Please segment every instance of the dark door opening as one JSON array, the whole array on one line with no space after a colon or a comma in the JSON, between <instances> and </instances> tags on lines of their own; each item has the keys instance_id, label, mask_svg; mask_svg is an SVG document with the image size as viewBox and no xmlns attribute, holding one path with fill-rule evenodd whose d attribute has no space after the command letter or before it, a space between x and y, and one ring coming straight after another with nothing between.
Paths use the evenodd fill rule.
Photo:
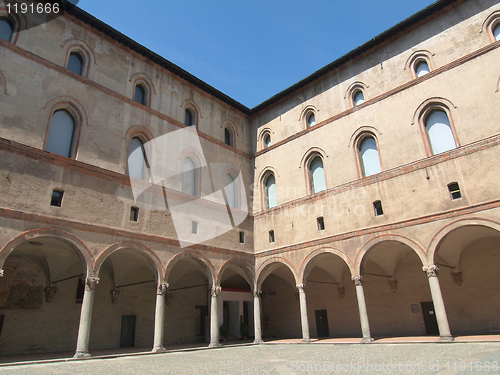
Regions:
<instances>
[{"instance_id":1,"label":"dark door opening","mask_svg":"<svg viewBox=\"0 0 500 375\"><path fill-rule=\"evenodd\" d=\"M204 341L205 339L207 327L206 321L207 323L208 310L208 306L204 306L198 305L195 307L200 310L200 329L199 334L196 335L200 337L200 341Z\"/></svg>"},{"instance_id":2,"label":"dark door opening","mask_svg":"<svg viewBox=\"0 0 500 375\"><path fill-rule=\"evenodd\" d=\"M135 343L135 332L136 316L122 316L121 334L120 341L120 347L123 348L130 347L134 347Z\"/></svg>"},{"instance_id":3,"label":"dark door opening","mask_svg":"<svg viewBox=\"0 0 500 375\"><path fill-rule=\"evenodd\" d=\"M315 313L316 317L317 335L319 337L329 337L329 331L327 315L327 310L316 310Z\"/></svg>"},{"instance_id":4,"label":"dark door opening","mask_svg":"<svg viewBox=\"0 0 500 375\"><path fill-rule=\"evenodd\" d=\"M421 302L422 313L426 330L426 334L431 335L439 335L439 330L435 313L433 302L429 301L430 302Z\"/></svg>"}]
</instances>

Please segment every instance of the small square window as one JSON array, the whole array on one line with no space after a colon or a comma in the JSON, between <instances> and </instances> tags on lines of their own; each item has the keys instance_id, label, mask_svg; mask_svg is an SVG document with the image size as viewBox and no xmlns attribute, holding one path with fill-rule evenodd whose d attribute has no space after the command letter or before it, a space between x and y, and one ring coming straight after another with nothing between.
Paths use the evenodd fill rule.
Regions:
<instances>
[{"instance_id":1,"label":"small square window","mask_svg":"<svg viewBox=\"0 0 500 375\"><path fill-rule=\"evenodd\" d=\"M377 201L373 202L373 204L374 208L375 216L379 216L383 215L383 212L382 205L381 201Z\"/></svg>"},{"instance_id":2,"label":"small square window","mask_svg":"<svg viewBox=\"0 0 500 375\"><path fill-rule=\"evenodd\" d=\"M57 207L61 207L62 203L63 193L63 191L55 190L53 190L51 201L51 205Z\"/></svg>"},{"instance_id":3,"label":"small square window","mask_svg":"<svg viewBox=\"0 0 500 375\"><path fill-rule=\"evenodd\" d=\"M457 182L453 182L448 185L448 189L452 200L458 199L461 198L461 193L459 185Z\"/></svg>"},{"instance_id":4,"label":"small square window","mask_svg":"<svg viewBox=\"0 0 500 375\"><path fill-rule=\"evenodd\" d=\"M244 243L245 242L245 238L244 233L245 232L241 231L239 233L239 241L240 243Z\"/></svg>"},{"instance_id":5,"label":"small square window","mask_svg":"<svg viewBox=\"0 0 500 375\"><path fill-rule=\"evenodd\" d=\"M133 221L137 222L138 220L139 209L140 208L132 206L130 212L130 220Z\"/></svg>"},{"instance_id":6,"label":"small square window","mask_svg":"<svg viewBox=\"0 0 500 375\"><path fill-rule=\"evenodd\" d=\"M198 234L198 222L194 221L192 223L192 234Z\"/></svg>"},{"instance_id":7,"label":"small square window","mask_svg":"<svg viewBox=\"0 0 500 375\"><path fill-rule=\"evenodd\" d=\"M325 229L324 218L322 217L318 217L317 219L318 231L321 231Z\"/></svg>"},{"instance_id":8,"label":"small square window","mask_svg":"<svg viewBox=\"0 0 500 375\"><path fill-rule=\"evenodd\" d=\"M274 230L270 230L269 233L269 243L274 243L275 241L275 237Z\"/></svg>"}]
</instances>

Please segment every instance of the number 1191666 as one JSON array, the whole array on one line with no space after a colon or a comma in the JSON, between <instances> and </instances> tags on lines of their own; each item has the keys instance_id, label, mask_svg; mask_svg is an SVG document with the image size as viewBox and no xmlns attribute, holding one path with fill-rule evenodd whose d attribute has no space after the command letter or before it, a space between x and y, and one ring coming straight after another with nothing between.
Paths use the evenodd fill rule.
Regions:
<instances>
[{"instance_id":1,"label":"number 1191666","mask_svg":"<svg viewBox=\"0 0 500 375\"><path fill-rule=\"evenodd\" d=\"M58 14L60 11L60 7L58 3L54 3L52 4L48 3L44 4L40 3L36 4L32 3L18 2L12 2L14 3L6 2L6 8L8 13L20 13L24 14L28 13L35 14Z\"/></svg>"}]
</instances>

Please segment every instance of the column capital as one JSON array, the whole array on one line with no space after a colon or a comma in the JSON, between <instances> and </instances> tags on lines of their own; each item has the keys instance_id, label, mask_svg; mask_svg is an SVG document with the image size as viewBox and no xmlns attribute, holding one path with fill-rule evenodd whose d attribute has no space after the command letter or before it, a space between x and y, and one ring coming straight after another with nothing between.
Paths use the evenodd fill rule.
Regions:
<instances>
[{"instance_id":1,"label":"column capital","mask_svg":"<svg viewBox=\"0 0 500 375\"><path fill-rule=\"evenodd\" d=\"M437 265L431 265L427 266L424 266L423 265L422 270L426 272L428 278L429 277L437 277L439 268Z\"/></svg>"},{"instance_id":2,"label":"column capital","mask_svg":"<svg viewBox=\"0 0 500 375\"><path fill-rule=\"evenodd\" d=\"M95 275L90 275L86 277L85 286L86 284L85 290L94 290L97 284L99 283L100 279L100 278Z\"/></svg>"},{"instance_id":3,"label":"column capital","mask_svg":"<svg viewBox=\"0 0 500 375\"><path fill-rule=\"evenodd\" d=\"M353 277L352 278L352 279L355 283L356 286L362 286L363 284L364 279L363 276L355 276Z\"/></svg>"},{"instance_id":4,"label":"column capital","mask_svg":"<svg viewBox=\"0 0 500 375\"><path fill-rule=\"evenodd\" d=\"M254 289L252 292L254 298L259 298L261 293L262 293L262 291L258 289Z\"/></svg>"},{"instance_id":5,"label":"column capital","mask_svg":"<svg viewBox=\"0 0 500 375\"><path fill-rule=\"evenodd\" d=\"M4 270L2 269L0 269L0 277L3 277L4 275Z\"/></svg>"},{"instance_id":6,"label":"column capital","mask_svg":"<svg viewBox=\"0 0 500 375\"><path fill-rule=\"evenodd\" d=\"M211 292L211 296L214 297L218 297L218 296L221 291L221 287L219 286L215 286L217 287L212 287Z\"/></svg>"},{"instance_id":7,"label":"column capital","mask_svg":"<svg viewBox=\"0 0 500 375\"><path fill-rule=\"evenodd\" d=\"M303 293L304 292L305 284L300 284L296 285L297 289L298 287L299 293Z\"/></svg>"},{"instance_id":8,"label":"column capital","mask_svg":"<svg viewBox=\"0 0 500 375\"><path fill-rule=\"evenodd\" d=\"M167 283L159 283L158 286L157 291L157 295L165 295L167 292L168 287L169 289L169 284Z\"/></svg>"}]
</instances>

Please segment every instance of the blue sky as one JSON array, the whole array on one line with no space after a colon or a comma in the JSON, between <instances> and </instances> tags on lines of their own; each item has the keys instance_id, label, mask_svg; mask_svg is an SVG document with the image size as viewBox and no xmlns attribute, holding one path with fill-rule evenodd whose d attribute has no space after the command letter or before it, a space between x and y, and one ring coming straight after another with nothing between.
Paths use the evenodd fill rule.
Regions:
<instances>
[{"instance_id":1,"label":"blue sky","mask_svg":"<svg viewBox=\"0 0 500 375\"><path fill-rule=\"evenodd\" d=\"M365 0L349 1L327 0L174 0L145 0L141 1L119 0L80 0L78 6L104 22L250 108L257 105L379 34L399 22L434 2L430 0Z\"/></svg>"}]
</instances>

